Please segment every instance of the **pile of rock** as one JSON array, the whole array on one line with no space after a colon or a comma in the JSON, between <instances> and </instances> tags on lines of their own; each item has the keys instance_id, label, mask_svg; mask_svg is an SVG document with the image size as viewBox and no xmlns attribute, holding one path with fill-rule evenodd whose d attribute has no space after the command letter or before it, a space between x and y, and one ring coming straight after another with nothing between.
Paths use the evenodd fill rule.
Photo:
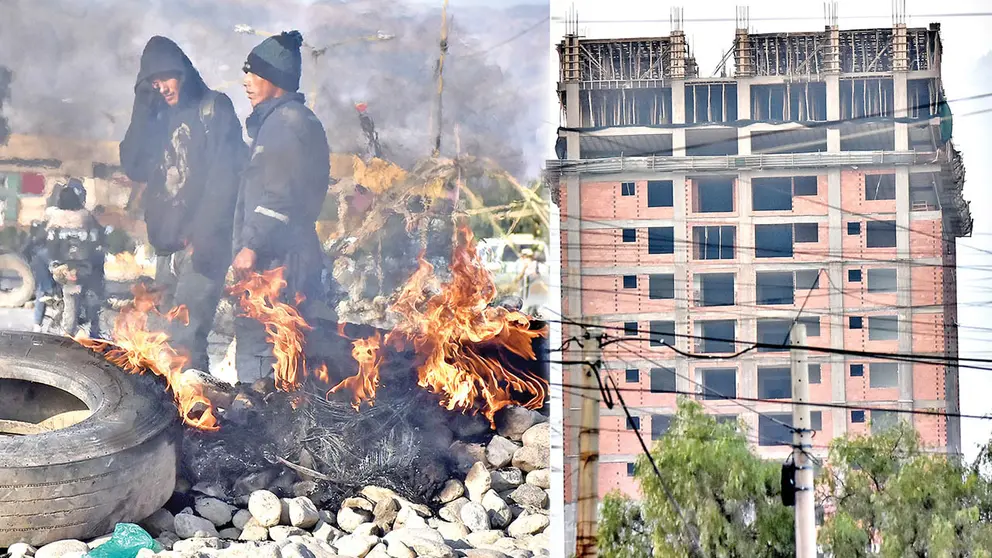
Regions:
<instances>
[{"instance_id":1,"label":"pile of rock","mask_svg":"<svg viewBox=\"0 0 992 558\"><path fill-rule=\"evenodd\" d=\"M186 490L191 505L174 514L163 507L140 524L166 549L157 555L177 558L238 557L299 558L412 558L416 557L525 558L549 555L550 455L549 423L538 413L523 410L510 414L487 443L453 442L451 447L456 466L455 478L448 480L429 506L409 501L390 489L368 485L333 509L320 509L307 494L315 485L307 480L286 481L288 475L261 477L255 474L234 484L243 488L267 480L270 485L234 496L217 492L215 487L197 485ZM59 541L36 550L22 544L7 550L13 558L76 558L108 539L104 537L91 542ZM155 556L145 549L138 557Z\"/></svg>"}]
</instances>

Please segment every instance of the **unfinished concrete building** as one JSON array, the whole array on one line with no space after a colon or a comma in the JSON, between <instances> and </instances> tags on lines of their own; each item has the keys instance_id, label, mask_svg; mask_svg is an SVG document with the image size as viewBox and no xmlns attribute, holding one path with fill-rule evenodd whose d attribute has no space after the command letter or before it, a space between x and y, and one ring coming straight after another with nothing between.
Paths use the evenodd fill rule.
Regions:
<instances>
[{"instance_id":1,"label":"unfinished concrete building","mask_svg":"<svg viewBox=\"0 0 992 558\"><path fill-rule=\"evenodd\" d=\"M637 419L635 426L649 441L664 434L677 404L675 392L693 393L716 416L742 419L757 450L768 458L784 458L791 450L791 432L774 421L791 424L791 405L783 401L739 404L712 395L780 400L792 398L788 351L763 348L726 361L682 358L673 350L716 356L733 354L754 342L782 345L796 316L807 325L809 345L843 350L957 357L955 237L970 235L972 219L962 195L963 166L950 140L950 121L941 80L940 25L914 29L897 22L891 28L842 30L834 24L821 31L753 34L743 22L736 34L728 77L700 77L681 30L666 37L627 39L584 39L571 32L558 46L561 65L559 93L566 124L559 130L558 159L547 163L555 201L561 209L562 313L574 319L596 317L613 336L649 339L614 343L603 352L607 371L614 375ZM811 352L809 367L812 397L819 402L958 412L957 367ZM832 437L884 428L898 420L910 420L934 450L960 453L960 427L956 420L844 408L814 409L815 453L823 456ZM599 496L616 487L636 497L633 464L641 450L620 409L601 408ZM566 502L575 502L579 395L565 390ZM564 385L580 384L581 368L566 365ZM565 339L582 331L564 326Z\"/></svg>"}]
</instances>

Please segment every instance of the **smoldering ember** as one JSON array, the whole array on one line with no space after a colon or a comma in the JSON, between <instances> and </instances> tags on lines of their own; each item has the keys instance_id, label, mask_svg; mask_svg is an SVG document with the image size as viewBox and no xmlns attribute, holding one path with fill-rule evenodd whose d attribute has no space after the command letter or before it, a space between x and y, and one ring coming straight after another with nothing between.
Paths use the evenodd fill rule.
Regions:
<instances>
[{"instance_id":1,"label":"smoldering ember","mask_svg":"<svg viewBox=\"0 0 992 558\"><path fill-rule=\"evenodd\" d=\"M551 484L547 324L539 314L546 283L542 255L549 218L541 182L526 185L512 176L496 152L471 153L481 131L442 120L442 96L468 102L440 86L448 40L433 40L434 68L425 102L431 106L430 145L403 145L401 133L382 143L372 116L377 106L356 100L348 115L361 130L360 149L330 154L328 188L314 225L322 254L320 289L301 288L300 267L309 255L280 236L288 256L271 266L241 265L238 255L216 282L220 301L212 321L203 318L210 283L185 284L183 259L155 255L151 187L135 179L116 141L46 137L18 127L41 117L24 111L16 90L31 70L21 65L8 72L0 55L0 181L18 194L4 199L5 233L0 260L0 307L14 314L34 308L35 332L0 330L0 558L238 557L528 557L549 555ZM313 48L287 33L261 41L253 56L268 56L272 48ZM272 235L296 234L277 227L297 209L268 210L269 196L253 211L275 225ZM84 266L50 255L66 246L100 246ZM59 212L88 211L95 228L75 237ZM234 227L250 184L257 147L239 188ZM199 111L212 150L219 114ZM242 365L255 359L272 370L248 381ZM252 354L248 326L256 328L269 352ZM195 235L177 254L202 263ZM154 94L170 100L169 84L157 77ZM100 270L101 289L87 287L93 264ZM205 349L182 333L203 330ZM163 286L162 273L178 276L178 285ZM200 78L183 69L182 88ZM265 91L245 80L251 96ZM303 56L303 80L311 62ZM226 180L213 169L210 180Z\"/></svg>"}]
</instances>

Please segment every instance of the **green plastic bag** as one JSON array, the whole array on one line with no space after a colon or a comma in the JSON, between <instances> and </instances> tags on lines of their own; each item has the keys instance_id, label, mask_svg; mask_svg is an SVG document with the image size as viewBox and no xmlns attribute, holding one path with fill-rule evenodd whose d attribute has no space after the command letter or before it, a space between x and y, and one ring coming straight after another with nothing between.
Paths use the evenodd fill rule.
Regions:
<instances>
[{"instance_id":1,"label":"green plastic bag","mask_svg":"<svg viewBox=\"0 0 992 558\"><path fill-rule=\"evenodd\" d=\"M161 545L156 541L143 529L137 525L128 523L120 523L115 526L115 530L110 540L87 553L85 558L134 558L141 549L149 549L156 553L163 550Z\"/></svg>"}]
</instances>

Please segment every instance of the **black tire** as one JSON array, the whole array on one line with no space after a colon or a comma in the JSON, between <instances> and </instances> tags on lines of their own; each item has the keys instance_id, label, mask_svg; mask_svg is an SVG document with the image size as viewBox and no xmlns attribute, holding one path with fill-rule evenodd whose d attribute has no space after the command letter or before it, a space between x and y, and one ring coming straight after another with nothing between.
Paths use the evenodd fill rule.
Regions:
<instances>
[{"instance_id":1,"label":"black tire","mask_svg":"<svg viewBox=\"0 0 992 558\"><path fill-rule=\"evenodd\" d=\"M179 459L179 426L177 410L159 380L149 375L129 375L69 338L41 334L0 332L0 378L33 382L59 388L80 399L93 413L87 418L64 429L28 436L0 435L0 549L21 541L37 547L59 539L86 539L112 532L116 523L141 521L166 503L174 491Z\"/></svg>"},{"instance_id":2,"label":"black tire","mask_svg":"<svg viewBox=\"0 0 992 558\"><path fill-rule=\"evenodd\" d=\"M34 295L36 285L35 278L29 264L19 255L15 253L0 254L0 271L17 273L22 279L21 285L14 289L7 291L0 290L0 308L19 308L25 305Z\"/></svg>"}]
</instances>

